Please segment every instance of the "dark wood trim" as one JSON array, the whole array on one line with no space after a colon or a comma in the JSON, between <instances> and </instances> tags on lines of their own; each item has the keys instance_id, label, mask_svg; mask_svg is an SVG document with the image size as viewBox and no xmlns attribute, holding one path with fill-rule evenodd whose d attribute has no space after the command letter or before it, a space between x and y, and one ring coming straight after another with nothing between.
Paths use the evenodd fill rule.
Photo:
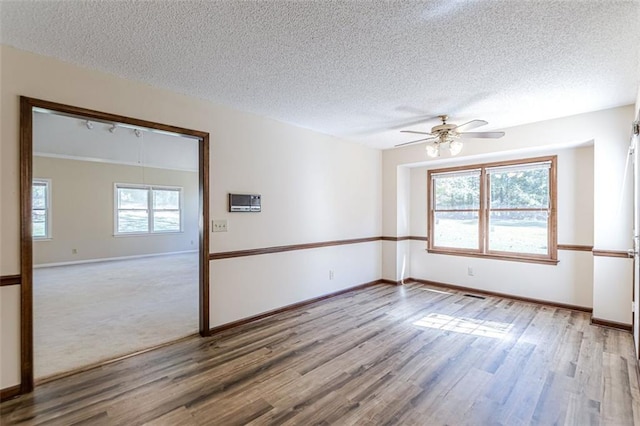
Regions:
<instances>
[{"instance_id":1,"label":"dark wood trim","mask_svg":"<svg viewBox=\"0 0 640 426\"><path fill-rule=\"evenodd\" d=\"M382 279L381 278L380 283L385 284L398 286L403 285L403 280L395 281L386 279Z\"/></svg>"},{"instance_id":2,"label":"dark wood trim","mask_svg":"<svg viewBox=\"0 0 640 426\"><path fill-rule=\"evenodd\" d=\"M407 278L404 282L409 282L411 281L427 285L454 290L471 293L475 293L521 301L560 308L590 313L592 313L592 308L568 304L560 303L544 300L518 296L510 294L488 291L474 288L427 280L412 278Z\"/></svg>"},{"instance_id":3,"label":"dark wood trim","mask_svg":"<svg viewBox=\"0 0 640 426\"><path fill-rule=\"evenodd\" d=\"M212 253L208 256L210 260L215 260L239 257L243 257L292 251L317 248L333 246L354 244L377 241L381 240L381 237L368 237L366 238L350 239L329 241L313 243L300 244L251 249L224 252Z\"/></svg>"},{"instance_id":4,"label":"dark wood trim","mask_svg":"<svg viewBox=\"0 0 640 426\"><path fill-rule=\"evenodd\" d=\"M526 158L514 160L469 165L438 169L431 169L427 171L427 232L429 236L428 245L428 252L447 255L456 255L474 257L481 257L493 259L545 264L553 265L558 263L557 253L558 249L557 244L557 155L540 157ZM549 162L549 209L497 209L507 211L534 211L549 210L549 215L547 239L548 237L548 255L543 256L529 255L522 253L505 253L489 250L487 233L490 212L494 210L488 204L490 178L487 172L487 168L516 165L523 165L543 162ZM467 171L478 170L480 174L479 201L478 209L440 210L435 209L433 197L433 176L442 173ZM459 249L434 246L434 227L435 213L441 211L478 211L478 247L473 249Z\"/></svg>"},{"instance_id":5,"label":"dark wood trim","mask_svg":"<svg viewBox=\"0 0 640 426\"><path fill-rule=\"evenodd\" d=\"M63 115L87 117L93 120L111 123L118 122L140 127L182 134L199 140L199 212L201 219L199 241L200 246L199 285L199 301L200 335L208 335L210 318L209 303L209 183L209 133L133 118L22 96L18 99L20 103L20 216L21 238L20 249L21 279L21 377L20 394L32 392L34 386L33 365L33 301L32 274L33 266L32 249L31 198L33 134L32 124L32 112L34 107L50 110Z\"/></svg>"},{"instance_id":6,"label":"dark wood trim","mask_svg":"<svg viewBox=\"0 0 640 426\"><path fill-rule=\"evenodd\" d=\"M500 255L493 252L490 254L462 251L457 251L437 249L427 249L426 251L431 254L452 255L466 257L472 257L520 262L527 263L533 263L551 265L555 265L559 263L559 260L555 259L540 258L519 256Z\"/></svg>"},{"instance_id":7,"label":"dark wood trim","mask_svg":"<svg viewBox=\"0 0 640 426\"><path fill-rule=\"evenodd\" d=\"M605 320L593 317L591 319L591 324L599 326L618 329L629 332L632 332L632 325L630 324L623 323Z\"/></svg>"},{"instance_id":8,"label":"dark wood trim","mask_svg":"<svg viewBox=\"0 0 640 426\"><path fill-rule=\"evenodd\" d=\"M428 237L426 236L410 236L409 239L419 241L423 241L427 242L428 241Z\"/></svg>"},{"instance_id":9,"label":"dark wood trim","mask_svg":"<svg viewBox=\"0 0 640 426\"><path fill-rule=\"evenodd\" d=\"M21 346L21 393L28 393L32 391L34 386L33 365L33 305L32 282L33 267L32 248L32 180L33 176L32 165L33 136L32 121L32 109L35 104L30 98L20 97L20 201L21 214L20 218L21 240L20 245L21 249L20 258L22 282L21 287Z\"/></svg>"},{"instance_id":10,"label":"dark wood trim","mask_svg":"<svg viewBox=\"0 0 640 426\"><path fill-rule=\"evenodd\" d=\"M128 124L135 126L175 133L202 139L209 136L207 132L199 131L155 122L98 111L39 99L26 97L20 97L27 101L31 106L51 110L63 115L68 115L73 117L80 116L90 118L94 120L110 123L118 122Z\"/></svg>"},{"instance_id":11,"label":"dark wood trim","mask_svg":"<svg viewBox=\"0 0 640 426\"><path fill-rule=\"evenodd\" d=\"M600 250L594 249L592 250L593 256L605 257L626 258L632 258L633 256L629 254L630 253L626 251L606 250Z\"/></svg>"},{"instance_id":12,"label":"dark wood trim","mask_svg":"<svg viewBox=\"0 0 640 426\"><path fill-rule=\"evenodd\" d=\"M4 286L19 285L21 284L21 276L20 274L16 274L14 275L8 275L0 276L0 287Z\"/></svg>"},{"instance_id":13,"label":"dark wood trim","mask_svg":"<svg viewBox=\"0 0 640 426\"><path fill-rule=\"evenodd\" d=\"M549 255L551 260L558 261L558 250L557 246L558 242L558 216L557 211L558 199L557 190L558 186L557 169L557 156L555 155L550 157L551 165L549 172L549 212L548 225L549 229L548 236L548 241Z\"/></svg>"},{"instance_id":14,"label":"dark wood trim","mask_svg":"<svg viewBox=\"0 0 640 426\"><path fill-rule=\"evenodd\" d=\"M199 255L200 259L199 264L199 279L200 283L199 288L199 332L202 337L209 335L210 323L210 278L209 271L210 267L209 254L210 246L209 239L210 235L209 228L210 224L209 215L209 163L210 159L209 140L209 135L205 134L201 139L199 146L199 199L200 208L199 215L202 219L199 231L200 248Z\"/></svg>"},{"instance_id":15,"label":"dark wood trim","mask_svg":"<svg viewBox=\"0 0 640 426\"><path fill-rule=\"evenodd\" d=\"M557 250L573 251L577 251L590 252L593 250L593 246L583 245L560 244L559 244L558 244L557 248L559 249Z\"/></svg>"},{"instance_id":16,"label":"dark wood trim","mask_svg":"<svg viewBox=\"0 0 640 426\"><path fill-rule=\"evenodd\" d=\"M14 386L9 387L1 389L0 390L0 401L4 401L18 396L21 394L21 385L16 385Z\"/></svg>"},{"instance_id":17,"label":"dark wood trim","mask_svg":"<svg viewBox=\"0 0 640 426\"><path fill-rule=\"evenodd\" d=\"M299 302L269 311L253 316L245 318L218 326L210 329L209 335L213 335L251 323L271 316L289 311L314 303L368 287L382 283L383 280L377 280L358 285L317 297Z\"/></svg>"}]
</instances>

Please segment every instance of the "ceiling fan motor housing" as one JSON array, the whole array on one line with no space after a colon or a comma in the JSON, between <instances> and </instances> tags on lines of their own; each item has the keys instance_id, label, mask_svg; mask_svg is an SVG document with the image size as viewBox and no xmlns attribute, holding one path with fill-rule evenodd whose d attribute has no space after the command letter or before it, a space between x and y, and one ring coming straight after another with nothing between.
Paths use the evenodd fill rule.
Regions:
<instances>
[{"instance_id":1,"label":"ceiling fan motor housing","mask_svg":"<svg viewBox=\"0 0 640 426\"><path fill-rule=\"evenodd\" d=\"M449 133L453 131L457 126L458 125L452 124L442 124L440 125L435 126L431 129L431 133L435 134L444 133Z\"/></svg>"}]
</instances>

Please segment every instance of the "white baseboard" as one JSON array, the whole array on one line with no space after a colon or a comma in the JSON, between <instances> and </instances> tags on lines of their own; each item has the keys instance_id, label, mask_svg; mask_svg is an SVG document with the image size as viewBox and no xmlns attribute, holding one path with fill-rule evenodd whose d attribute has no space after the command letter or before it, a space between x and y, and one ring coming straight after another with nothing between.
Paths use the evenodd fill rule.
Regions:
<instances>
[{"instance_id":1,"label":"white baseboard","mask_svg":"<svg viewBox=\"0 0 640 426\"><path fill-rule=\"evenodd\" d=\"M123 260L161 256L173 255L191 253L197 253L199 250L190 250L186 251L169 252L138 255L105 258L81 260L77 261L61 262L33 265L34 269L49 267L62 266L82 264Z\"/></svg>"}]
</instances>

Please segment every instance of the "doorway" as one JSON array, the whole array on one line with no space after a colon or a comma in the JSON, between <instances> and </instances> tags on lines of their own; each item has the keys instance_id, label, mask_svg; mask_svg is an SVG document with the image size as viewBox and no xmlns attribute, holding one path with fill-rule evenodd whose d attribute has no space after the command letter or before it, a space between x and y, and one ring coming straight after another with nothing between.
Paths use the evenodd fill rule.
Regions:
<instances>
[{"instance_id":1,"label":"doorway","mask_svg":"<svg viewBox=\"0 0 640 426\"><path fill-rule=\"evenodd\" d=\"M209 137L208 133L71 106L25 97L21 97L20 134L21 158L21 269L23 280L21 298L21 393L31 392L34 385L34 241L34 233L47 232L46 222L43 227L43 216L46 220L46 204L41 204L37 195L34 202L33 194L48 188L55 193L55 182L51 182L34 175L34 112L49 113L59 117L72 117L76 120L86 120L86 126L113 126L113 132L125 130L140 137L142 132L180 138L196 142L197 146L197 182L193 191L197 198L194 209L197 213L195 234L190 238L194 248L193 256L197 262L198 327L200 335L205 336L209 331L208 190ZM147 226L146 230L169 231L178 226L175 217L180 217L181 211L172 206L180 204L181 188L170 186L121 182L120 186L114 183L113 191L114 203L114 234L142 231L141 226ZM118 205L119 196L122 200L146 198L150 204L146 212L148 225L142 225L142 210L136 211L135 203ZM157 212L151 200L161 200L165 209ZM127 259L127 261L152 262L153 258ZM92 246L90 238L86 241L93 250L98 244ZM134 271L137 265L130 264ZM118 265L121 269L127 265ZM159 218L155 224L154 217Z\"/></svg>"}]
</instances>

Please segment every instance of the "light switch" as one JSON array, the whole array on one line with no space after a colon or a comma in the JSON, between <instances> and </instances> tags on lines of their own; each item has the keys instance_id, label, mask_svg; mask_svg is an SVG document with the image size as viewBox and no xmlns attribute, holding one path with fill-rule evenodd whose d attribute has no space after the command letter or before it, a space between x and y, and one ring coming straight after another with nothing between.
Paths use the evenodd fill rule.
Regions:
<instances>
[{"instance_id":1,"label":"light switch","mask_svg":"<svg viewBox=\"0 0 640 426\"><path fill-rule=\"evenodd\" d=\"M220 219L218 220L212 220L212 232L227 232L228 230L228 224L226 219Z\"/></svg>"}]
</instances>

